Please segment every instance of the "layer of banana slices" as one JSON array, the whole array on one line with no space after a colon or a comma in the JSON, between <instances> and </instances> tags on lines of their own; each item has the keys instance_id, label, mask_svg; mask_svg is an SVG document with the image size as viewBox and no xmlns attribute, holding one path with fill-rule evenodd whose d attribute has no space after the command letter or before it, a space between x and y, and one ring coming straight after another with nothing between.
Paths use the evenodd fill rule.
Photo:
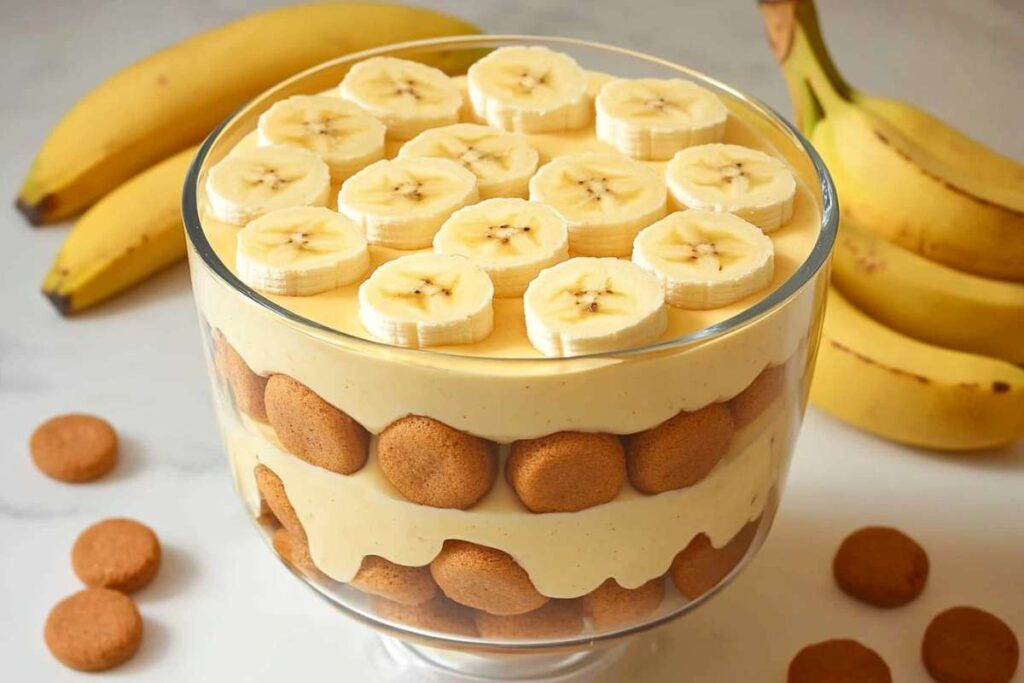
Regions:
<instances>
[{"instance_id":1,"label":"layer of banana slices","mask_svg":"<svg viewBox=\"0 0 1024 683\"><path fill-rule=\"evenodd\" d=\"M615 351L653 343L659 339L667 327L667 313L662 285L655 276L631 262L616 258L576 257L546 269L529 284L524 296L524 312L528 338L532 345L547 357L564 357Z\"/></svg>"},{"instance_id":2,"label":"layer of banana slices","mask_svg":"<svg viewBox=\"0 0 1024 683\"><path fill-rule=\"evenodd\" d=\"M280 145L238 149L232 152L210 169L207 175L205 187L209 212L215 220L241 226L272 210L294 206L326 206L330 190L330 172L327 164L315 154L305 149Z\"/></svg>"},{"instance_id":3,"label":"layer of banana slices","mask_svg":"<svg viewBox=\"0 0 1024 683\"><path fill-rule=\"evenodd\" d=\"M774 254L772 241L757 227L735 215L693 209L673 213L641 231L634 244L633 262L655 275L665 288L666 302L673 306L686 309L711 309L729 304L764 289L772 281Z\"/></svg>"},{"instance_id":4,"label":"layer of banana slices","mask_svg":"<svg viewBox=\"0 0 1024 683\"><path fill-rule=\"evenodd\" d=\"M759 227L765 232L771 232L783 226L792 216L796 185L792 172L782 161L761 151L737 145L716 143L687 148L677 153L666 167L665 176L668 187L676 203L682 208L694 208L735 214Z\"/></svg>"},{"instance_id":5,"label":"layer of banana slices","mask_svg":"<svg viewBox=\"0 0 1024 683\"><path fill-rule=\"evenodd\" d=\"M259 117L257 127L258 145L285 145L303 148L315 153L326 162L335 181L340 182L367 165L384 157L386 128L382 123L352 103L338 97L319 95L297 95L276 103Z\"/></svg>"},{"instance_id":6,"label":"layer of banana slices","mask_svg":"<svg viewBox=\"0 0 1024 683\"><path fill-rule=\"evenodd\" d=\"M398 156L443 158L458 162L477 176L479 196L483 199L495 197L526 197L528 193L528 184L537 167L539 156L524 135L505 132L487 126L468 123L462 123L425 131L403 145Z\"/></svg>"},{"instance_id":7,"label":"layer of banana slices","mask_svg":"<svg viewBox=\"0 0 1024 683\"><path fill-rule=\"evenodd\" d=\"M721 141L724 135L728 113L724 104L714 93L690 81L679 79L619 79L605 83L595 100L596 136L630 157L646 160L668 160L681 149L691 146Z\"/></svg>"},{"instance_id":8,"label":"layer of banana slices","mask_svg":"<svg viewBox=\"0 0 1024 683\"><path fill-rule=\"evenodd\" d=\"M397 258L378 267L358 289L360 318L367 331L379 340L399 346L414 348L475 343L487 337L492 330L494 317L492 303L494 290L489 276L464 256L422 252Z\"/></svg>"},{"instance_id":9,"label":"layer of banana slices","mask_svg":"<svg viewBox=\"0 0 1024 683\"><path fill-rule=\"evenodd\" d=\"M290 207L276 210L250 222L238 233L236 243L236 269L238 277L250 287L272 294L291 296L309 296L357 281L368 270L369 258L367 243L359 226L336 212L324 207Z\"/></svg>"},{"instance_id":10,"label":"layer of banana slices","mask_svg":"<svg viewBox=\"0 0 1024 683\"><path fill-rule=\"evenodd\" d=\"M458 123L463 103L462 95L457 85L440 70L418 62L388 57L375 57L357 63L348 72L339 86L339 94L373 115L386 125L388 137L398 140L408 140L426 129Z\"/></svg>"},{"instance_id":11,"label":"layer of banana slices","mask_svg":"<svg viewBox=\"0 0 1024 683\"><path fill-rule=\"evenodd\" d=\"M586 127L591 121L592 103L587 94L587 78L585 72L571 56L542 47L513 46L496 49L472 65L467 72L469 96L476 118L502 130L529 133L556 132Z\"/></svg>"},{"instance_id":12,"label":"layer of banana slices","mask_svg":"<svg viewBox=\"0 0 1024 683\"><path fill-rule=\"evenodd\" d=\"M648 166L619 154L594 152L556 158L542 167L529 182L530 198L552 207L566 220L569 232L570 250L574 255L597 256L629 256L635 236L643 228L664 216L667 211L667 191L660 175Z\"/></svg>"},{"instance_id":13,"label":"layer of banana slices","mask_svg":"<svg viewBox=\"0 0 1024 683\"><path fill-rule=\"evenodd\" d=\"M558 214L545 205L516 198L493 198L456 211L443 225L434 238L434 248L437 253L461 255L468 258L488 274L493 284L495 297L517 297L522 295L530 281L543 269L568 258L568 233L564 222Z\"/></svg>"},{"instance_id":14,"label":"layer of banana slices","mask_svg":"<svg viewBox=\"0 0 1024 683\"><path fill-rule=\"evenodd\" d=\"M583 70L571 56L542 47L513 46L492 50L459 78L418 62L388 57L369 58L352 66L338 88L327 94L292 96L273 105L259 117L255 147L241 146L210 169L204 184L211 217L237 226L236 273L251 288L281 296L310 296L358 282L359 321L372 337L397 346L416 348L477 343L489 336L495 323L494 298L521 298L528 341L544 356L563 357L618 351L657 342L668 328L668 306L696 311L730 305L771 286L775 253L768 233L781 227L792 217L796 179L785 162L759 150L724 143L729 112L716 93L685 79L625 79ZM336 212L327 206L332 180L340 185ZM426 250L395 257L389 250ZM384 263L367 276L372 257Z\"/></svg>"},{"instance_id":15,"label":"layer of banana slices","mask_svg":"<svg viewBox=\"0 0 1024 683\"><path fill-rule=\"evenodd\" d=\"M338 210L361 226L369 243L399 249L420 249L430 246L434 236L444 221L456 210L478 200L476 176L457 162L446 159L419 157L403 157L379 161L358 172L343 183L338 196Z\"/></svg>"}]
</instances>

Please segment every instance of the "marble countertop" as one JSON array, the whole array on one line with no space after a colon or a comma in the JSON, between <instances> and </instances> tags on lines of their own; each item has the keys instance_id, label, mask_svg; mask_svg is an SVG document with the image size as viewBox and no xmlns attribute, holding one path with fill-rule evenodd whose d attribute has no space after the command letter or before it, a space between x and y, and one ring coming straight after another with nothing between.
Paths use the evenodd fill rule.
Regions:
<instances>
[{"instance_id":1,"label":"marble countertop","mask_svg":"<svg viewBox=\"0 0 1024 683\"><path fill-rule=\"evenodd\" d=\"M0 444L7 466L0 489L0 650L5 681L86 681L53 661L41 640L42 626L50 606L79 587L68 562L71 544L81 528L105 516L130 515L151 524L166 544L165 564L156 581L136 596L147 625L139 656L103 678L155 681L383 680L377 639L314 597L263 549L234 495L218 442L185 267L176 267L116 301L72 320L61 319L38 292L38 285L66 230L60 227L31 230L8 204L0 213L5 248L0 251ZM782 681L789 657L804 644L830 637L855 637L879 650L900 681L926 681L918 656L919 639L931 615L952 604L974 604L996 612L1024 636L1024 447L967 459L929 454L884 443L811 410L802 433L779 519L763 551L731 589L694 614L644 638L602 681ZM848 78L867 90L915 101L993 145L1024 159L1024 137L1019 134L1024 6L1015 0L907 0L903 2L819 0L826 32ZM7 96L0 100L0 184L12 198L38 144L63 111L104 76L160 47L269 1L222 0L78 2L0 4L0 74ZM782 81L766 45L753 0L628 2L555 0L423 2L469 17L493 32L573 35L633 47L694 66L789 111ZM919 539L932 556L932 575L926 593L912 605L888 613L870 609L843 597L830 581L829 564L835 546L848 531L867 523L897 524ZM26 441L35 424L55 413L87 410L108 417L123 434L123 458L113 474L93 485L70 487L47 480L30 463Z\"/></svg>"}]
</instances>

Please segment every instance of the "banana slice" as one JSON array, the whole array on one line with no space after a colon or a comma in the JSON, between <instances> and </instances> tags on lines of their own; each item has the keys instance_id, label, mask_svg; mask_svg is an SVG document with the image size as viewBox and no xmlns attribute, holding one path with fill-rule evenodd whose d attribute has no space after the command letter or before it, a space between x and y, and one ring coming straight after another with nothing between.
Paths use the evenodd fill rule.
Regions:
<instances>
[{"instance_id":1,"label":"banana slice","mask_svg":"<svg viewBox=\"0 0 1024 683\"><path fill-rule=\"evenodd\" d=\"M497 49L475 63L468 70L468 90L473 109L478 119L503 130L529 133L556 132L581 128L589 124L592 116L591 100L587 95L587 80L585 72L571 56L542 47L511 46Z\"/></svg>"},{"instance_id":2,"label":"banana slice","mask_svg":"<svg viewBox=\"0 0 1024 683\"><path fill-rule=\"evenodd\" d=\"M209 212L215 220L240 226L272 210L292 206L326 206L330 188L330 173L328 167L318 156L304 149L282 146L270 146L234 150L209 170L205 185Z\"/></svg>"},{"instance_id":3,"label":"banana slice","mask_svg":"<svg viewBox=\"0 0 1024 683\"><path fill-rule=\"evenodd\" d=\"M617 351L655 342L668 327L663 288L657 278L631 262L615 258L576 257L544 270L529 285L524 296L524 311L528 337L532 345L546 356L558 357Z\"/></svg>"},{"instance_id":4,"label":"banana slice","mask_svg":"<svg viewBox=\"0 0 1024 683\"><path fill-rule=\"evenodd\" d=\"M568 258L568 236L565 224L559 215L545 205L516 198L493 198L456 211L444 224L434 238L434 248L438 253L464 255L487 273L492 280L496 297L517 297L522 295L530 281L543 269Z\"/></svg>"},{"instance_id":5,"label":"banana slice","mask_svg":"<svg viewBox=\"0 0 1024 683\"><path fill-rule=\"evenodd\" d=\"M268 293L289 296L309 296L353 282L360 278L369 266L369 255L366 241L359 227L347 218L325 207L290 207L271 212L249 223L236 236L236 270L240 279L251 287Z\"/></svg>"},{"instance_id":6,"label":"banana slice","mask_svg":"<svg viewBox=\"0 0 1024 683\"><path fill-rule=\"evenodd\" d=\"M401 140L409 139L426 129L458 122L463 102L458 86L440 70L418 62L388 57L374 57L355 64L346 75L339 87L340 94L382 121L387 127L388 137Z\"/></svg>"},{"instance_id":7,"label":"banana slice","mask_svg":"<svg viewBox=\"0 0 1024 683\"><path fill-rule=\"evenodd\" d=\"M712 309L734 302L767 287L773 276L773 243L760 229L735 215L694 209L673 213L641 231L634 244L633 262L656 276L664 286L668 305L686 309Z\"/></svg>"},{"instance_id":8,"label":"banana slice","mask_svg":"<svg viewBox=\"0 0 1024 683\"><path fill-rule=\"evenodd\" d=\"M402 146L399 157L431 157L448 159L458 162L477 176L479 194L481 198L501 197L527 197L529 178L536 172L539 156L523 135L500 131L487 126L465 123L433 129L422 133Z\"/></svg>"},{"instance_id":9,"label":"banana slice","mask_svg":"<svg viewBox=\"0 0 1024 683\"><path fill-rule=\"evenodd\" d=\"M386 128L383 124L352 103L338 97L297 95L276 103L259 117L257 127L258 145L265 146L278 144L303 148L315 153L326 162L335 181L344 180L361 168L384 157Z\"/></svg>"},{"instance_id":10,"label":"banana slice","mask_svg":"<svg viewBox=\"0 0 1024 683\"><path fill-rule=\"evenodd\" d=\"M443 345L475 343L487 337L493 328L493 287L489 276L463 256L424 252L404 256L381 265L358 289L360 318L364 326L374 337L395 345L413 348Z\"/></svg>"},{"instance_id":11,"label":"banana slice","mask_svg":"<svg viewBox=\"0 0 1024 683\"><path fill-rule=\"evenodd\" d=\"M602 87L595 101L597 137L630 157L647 160L667 160L684 147L721 141L724 135L728 113L726 107L714 93L692 82L680 79L622 79L609 82Z\"/></svg>"},{"instance_id":12,"label":"banana slice","mask_svg":"<svg viewBox=\"0 0 1024 683\"><path fill-rule=\"evenodd\" d=\"M659 174L643 164L618 154L593 152L559 157L542 167L529 182L530 198L551 206L567 221L569 233L570 249L574 254L592 256L629 256L636 234L643 228L664 216L667 211L667 190Z\"/></svg>"},{"instance_id":13,"label":"banana slice","mask_svg":"<svg viewBox=\"0 0 1024 683\"><path fill-rule=\"evenodd\" d=\"M677 153L665 168L666 182L675 201L682 207L703 209L735 214L759 227L766 233L774 231L786 223L792 216L796 185L794 175L782 161L763 152L737 145L725 144L708 144L687 148Z\"/></svg>"},{"instance_id":14,"label":"banana slice","mask_svg":"<svg viewBox=\"0 0 1024 683\"><path fill-rule=\"evenodd\" d=\"M369 243L399 249L417 249L429 247L435 234L442 224L455 210L477 201L476 176L458 163L447 159L406 157L379 161L358 172L343 183L338 196L338 210L362 227Z\"/></svg>"}]
</instances>

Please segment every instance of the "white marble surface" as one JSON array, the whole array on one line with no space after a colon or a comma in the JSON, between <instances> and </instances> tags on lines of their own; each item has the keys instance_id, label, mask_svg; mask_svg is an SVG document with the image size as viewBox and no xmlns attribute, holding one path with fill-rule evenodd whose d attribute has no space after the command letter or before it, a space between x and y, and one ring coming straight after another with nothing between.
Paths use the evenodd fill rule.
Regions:
<instances>
[{"instance_id":1,"label":"white marble surface","mask_svg":"<svg viewBox=\"0 0 1024 683\"><path fill-rule=\"evenodd\" d=\"M85 525L108 515L131 515L151 524L166 542L166 562L157 580L137 596L146 621L146 638L138 658L105 678L150 681L380 680L374 639L315 598L264 551L237 503L219 450L185 271L180 266L108 306L73 320L60 319L38 293L38 284L64 233L61 227L31 230L9 206L0 209L0 312L0 446L6 468L0 484L0 653L4 680L32 682L86 680L52 661L41 640L42 625L50 605L79 587L68 563L72 540ZM781 681L791 653L807 642L838 636L857 637L881 651L900 681L927 680L917 656L920 634L932 614L946 606L968 602L996 611L1024 638L1024 447L971 460L931 455L885 444L812 411L803 431L779 522L760 557L729 591L700 611L644 640L604 681ZM849 79L867 89L914 100L992 144L1024 158L1020 125L1024 6L1017 0L906 0L902 2L820 0L826 31ZM0 100L0 185L12 197L38 143L63 110L105 75L158 47L268 2L221 0L26 3L6 0L0 3L0 77L6 96ZM753 0L628 2L555 0L449 1L430 3L475 19L491 31L576 35L642 49L698 67L787 110L783 84L765 45ZM849 529L871 522L897 524L916 536L931 553L933 573L928 589L917 603L889 613L869 609L844 598L831 583L828 568L833 548ZM33 426L53 413L86 409L108 417L124 435L124 457L114 473L98 484L70 487L48 481L30 463L26 443Z\"/></svg>"}]
</instances>

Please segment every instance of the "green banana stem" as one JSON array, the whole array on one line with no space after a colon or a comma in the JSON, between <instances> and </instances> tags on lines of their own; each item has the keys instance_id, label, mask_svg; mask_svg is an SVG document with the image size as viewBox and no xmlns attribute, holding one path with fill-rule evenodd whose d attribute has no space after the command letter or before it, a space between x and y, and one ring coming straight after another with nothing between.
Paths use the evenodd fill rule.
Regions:
<instances>
[{"instance_id":1,"label":"green banana stem","mask_svg":"<svg viewBox=\"0 0 1024 683\"><path fill-rule=\"evenodd\" d=\"M841 76L824 44L813 0L757 0L772 49L783 70L794 107L796 122L805 135L809 135L825 111L848 101L852 89Z\"/></svg>"}]
</instances>

